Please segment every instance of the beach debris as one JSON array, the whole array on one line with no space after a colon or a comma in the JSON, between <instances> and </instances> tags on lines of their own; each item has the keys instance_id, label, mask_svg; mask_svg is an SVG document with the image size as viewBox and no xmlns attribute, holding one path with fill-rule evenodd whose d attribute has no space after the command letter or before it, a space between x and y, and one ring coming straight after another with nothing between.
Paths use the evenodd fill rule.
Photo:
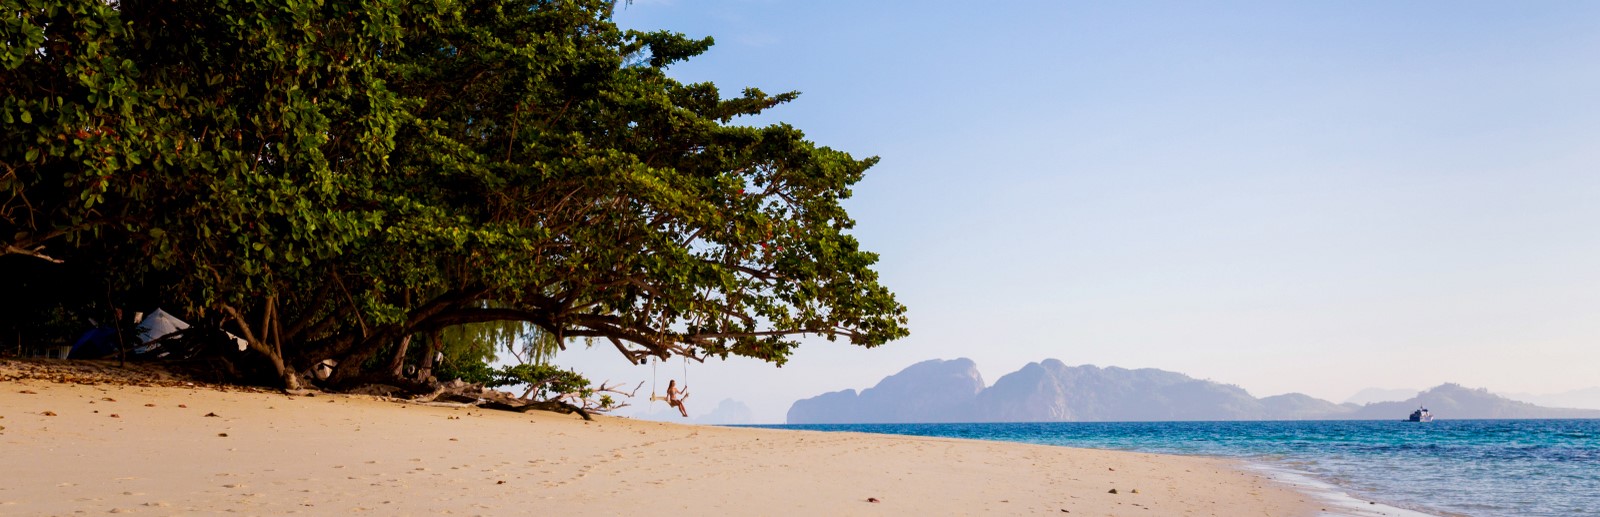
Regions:
<instances>
[{"instance_id":1,"label":"beach debris","mask_svg":"<svg viewBox=\"0 0 1600 517\"><path fill-rule=\"evenodd\" d=\"M1108 491L1109 494L1117 494L1119 493L1117 489L1113 488Z\"/></svg>"},{"instance_id":2,"label":"beach debris","mask_svg":"<svg viewBox=\"0 0 1600 517\"><path fill-rule=\"evenodd\" d=\"M504 480L498 480L496 484L499 485L507 484L506 483L506 481Z\"/></svg>"},{"instance_id":3,"label":"beach debris","mask_svg":"<svg viewBox=\"0 0 1600 517\"><path fill-rule=\"evenodd\" d=\"M218 417L220 416L213 412L209 412L203 417Z\"/></svg>"},{"instance_id":4,"label":"beach debris","mask_svg":"<svg viewBox=\"0 0 1600 517\"><path fill-rule=\"evenodd\" d=\"M101 400L109 402L115 402L117 401L113 398L109 397L103 397Z\"/></svg>"},{"instance_id":5,"label":"beach debris","mask_svg":"<svg viewBox=\"0 0 1600 517\"><path fill-rule=\"evenodd\" d=\"M1133 489L1132 488L1131 493L1136 494L1140 493L1138 489Z\"/></svg>"},{"instance_id":6,"label":"beach debris","mask_svg":"<svg viewBox=\"0 0 1600 517\"><path fill-rule=\"evenodd\" d=\"M216 436L223 437L227 437L229 436L228 433L218 433L218 435Z\"/></svg>"},{"instance_id":7,"label":"beach debris","mask_svg":"<svg viewBox=\"0 0 1600 517\"><path fill-rule=\"evenodd\" d=\"M155 407L156 405L152 403L149 403L145 404L145 407Z\"/></svg>"},{"instance_id":8,"label":"beach debris","mask_svg":"<svg viewBox=\"0 0 1600 517\"><path fill-rule=\"evenodd\" d=\"M56 412L50 411L45 411L41 413L44 416L57 416Z\"/></svg>"},{"instance_id":9,"label":"beach debris","mask_svg":"<svg viewBox=\"0 0 1600 517\"><path fill-rule=\"evenodd\" d=\"M869 497L868 499L867 497L867 502L872 503L877 503L881 502L880 500L874 497Z\"/></svg>"},{"instance_id":10,"label":"beach debris","mask_svg":"<svg viewBox=\"0 0 1600 517\"><path fill-rule=\"evenodd\" d=\"M120 418L120 415L114 413L109 415L112 418Z\"/></svg>"},{"instance_id":11,"label":"beach debris","mask_svg":"<svg viewBox=\"0 0 1600 517\"><path fill-rule=\"evenodd\" d=\"M1115 471L1115 469L1113 468L1109 468L1108 466L1108 471Z\"/></svg>"},{"instance_id":12,"label":"beach debris","mask_svg":"<svg viewBox=\"0 0 1600 517\"><path fill-rule=\"evenodd\" d=\"M186 408L188 407L184 404L178 404L177 408Z\"/></svg>"},{"instance_id":13,"label":"beach debris","mask_svg":"<svg viewBox=\"0 0 1600 517\"><path fill-rule=\"evenodd\" d=\"M1060 512L1063 513L1070 513L1070 511L1069 510L1062 508L1064 509L1060 509Z\"/></svg>"},{"instance_id":14,"label":"beach debris","mask_svg":"<svg viewBox=\"0 0 1600 517\"><path fill-rule=\"evenodd\" d=\"M23 394L37 394L37 393L31 390L22 390L18 393Z\"/></svg>"}]
</instances>

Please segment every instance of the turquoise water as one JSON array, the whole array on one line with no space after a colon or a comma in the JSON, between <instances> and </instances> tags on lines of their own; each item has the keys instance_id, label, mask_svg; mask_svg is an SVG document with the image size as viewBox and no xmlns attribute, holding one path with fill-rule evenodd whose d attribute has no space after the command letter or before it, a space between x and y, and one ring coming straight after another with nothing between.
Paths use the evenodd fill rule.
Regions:
<instances>
[{"instance_id":1,"label":"turquoise water","mask_svg":"<svg viewBox=\"0 0 1600 517\"><path fill-rule=\"evenodd\" d=\"M1161 453L1231 457L1301 473L1329 483L1357 497L1430 513L1476 516L1549 516L1600 515L1600 420L1441 420L1430 423L1381 421L1040 423L791 425L761 427L950 437Z\"/></svg>"}]
</instances>

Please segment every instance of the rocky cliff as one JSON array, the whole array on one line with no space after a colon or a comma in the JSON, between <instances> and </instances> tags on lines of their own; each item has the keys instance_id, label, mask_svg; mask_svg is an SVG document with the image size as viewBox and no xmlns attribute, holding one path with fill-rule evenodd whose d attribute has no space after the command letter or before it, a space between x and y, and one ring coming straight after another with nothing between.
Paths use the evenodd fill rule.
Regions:
<instances>
[{"instance_id":1,"label":"rocky cliff","mask_svg":"<svg viewBox=\"0 0 1600 517\"><path fill-rule=\"evenodd\" d=\"M1427 407L1436 419L1533 419L1556 418L1600 418L1600 410L1584 409L1550 408L1508 399L1491 393L1484 389L1473 389L1450 383L1427 390L1408 400L1367 404L1352 412L1347 418L1358 419L1402 419L1419 407Z\"/></svg>"},{"instance_id":2,"label":"rocky cliff","mask_svg":"<svg viewBox=\"0 0 1600 517\"><path fill-rule=\"evenodd\" d=\"M952 360L931 360L915 364L863 391L847 390L829 393L796 402L789 411L787 418L790 423L911 423L972 421L973 403L978 393L984 389L984 383L973 361L963 358Z\"/></svg>"},{"instance_id":3,"label":"rocky cliff","mask_svg":"<svg viewBox=\"0 0 1600 517\"><path fill-rule=\"evenodd\" d=\"M1438 419L1518 418L1600 418L1600 410L1546 408L1505 398L1450 383L1421 393L1408 401L1365 404L1339 404L1296 393L1257 398L1237 386L1196 379L1179 373L1154 369L1100 368L1092 365L1070 366L1054 359L1029 364L985 388L974 362L968 359L919 362L863 391L843 390L795 402L788 414L789 424L841 423L1023 422L1107 421L1402 419L1418 406L1427 406Z\"/></svg>"}]
</instances>

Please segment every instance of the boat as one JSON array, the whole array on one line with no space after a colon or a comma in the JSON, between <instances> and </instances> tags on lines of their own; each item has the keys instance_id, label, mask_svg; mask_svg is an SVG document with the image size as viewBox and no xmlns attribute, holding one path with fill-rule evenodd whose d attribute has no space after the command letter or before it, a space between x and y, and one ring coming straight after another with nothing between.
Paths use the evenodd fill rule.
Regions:
<instances>
[{"instance_id":1,"label":"boat","mask_svg":"<svg viewBox=\"0 0 1600 517\"><path fill-rule=\"evenodd\" d=\"M1434 419L1429 410L1424 407L1422 407L1410 414L1406 421L1411 422L1430 422Z\"/></svg>"}]
</instances>

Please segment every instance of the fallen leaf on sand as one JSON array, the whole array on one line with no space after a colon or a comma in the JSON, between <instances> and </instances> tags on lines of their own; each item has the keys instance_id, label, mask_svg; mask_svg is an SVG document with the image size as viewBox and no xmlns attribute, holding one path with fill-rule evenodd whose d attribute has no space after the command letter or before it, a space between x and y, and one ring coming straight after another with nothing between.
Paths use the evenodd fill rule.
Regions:
<instances>
[{"instance_id":1,"label":"fallen leaf on sand","mask_svg":"<svg viewBox=\"0 0 1600 517\"><path fill-rule=\"evenodd\" d=\"M120 415L118 414L110 414L109 416L112 418L120 418Z\"/></svg>"},{"instance_id":2,"label":"fallen leaf on sand","mask_svg":"<svg viewBox=\"0 0 1600 517\"><path fill-rule=\"evenodd\" d=\"M178 406L176 407L182 408L186 408L188 407L184 404L178 404Z\"/></svg>"},{"instance_id":3,"label":"fallen leaf on sand","mask_svg":"<svg viewBox=\"0 0 1600 517\"><path fill-rule=\"evenodd\" d=\"M1108 491L1109 494L1118 494L1118 493L1117 489L1113 488Z\"/></svg>"},{"instance_id":4,"label":"fallen leaf on sand","mask_svg":"<svg viewBox=\"0 0 1600 517\"><path fill-rule=\"evenodd\" d=\"M117 401L113 398L107 397L103 397L101 400L109 402L115 402Z\"/></svg>"},{"instance_id":5,"label":"fallen leaf on sand","mask_svg":"<svg viewBox=\"0 0 1600 517\"><path fill-rule=\"evenodd\" d=\"M22 390L18 393L25 394L37 394L36 392L29 390Z\"/></svg>"},{"instance_id":6,"label":"fallen leaf on sand","mask_svg":"<svg viewBox=\"0 0 1600 517\"><path fill-rule=\"evenodd\" d=\"M872 503L876 503L880 502L880 500L874 497L869 497L866 501Z\"/></svg>"},{"instance_id":7,"label":"fallen leaf on sand","mask_svg":"<svg viewBox=\"0 0 1600 517\"><path fill-rule=\"evenodd\" d=\"M226 433L219 433L218 436L221 437L227 437L230 436Z\"/></svg>"},{"instance_id":8,"label":"fallen leaf on sand","mask_svg":"<svg viewBox=\"0 0 1600 517\"><path fill-rule=\"evenodd\" d=\"M155 407L155 404L151 403L147 403L146 405L145 403L145 407Z\"/></svg>"},{"instance_id":9,"label":"fallen leaf on sand","mask_svg":"<svg viewBox=\"0 0 1600 517\"><path fill-rule=\"evenodd\" d=\"M213 412L210 412L203 416L206 417L219 417L219 415L218 415Z\"/></svg>"},{"instance_id":10,"label":"fallen leaf on sand","mask_svg":"<svg viewBox=\"0 0 1600 517\"><path fill-rule=\"evenodd\" d=\"M56 412L50 411L45 411L41 413L44 416L57 416Z\"/></svg>"}]
</instances>

